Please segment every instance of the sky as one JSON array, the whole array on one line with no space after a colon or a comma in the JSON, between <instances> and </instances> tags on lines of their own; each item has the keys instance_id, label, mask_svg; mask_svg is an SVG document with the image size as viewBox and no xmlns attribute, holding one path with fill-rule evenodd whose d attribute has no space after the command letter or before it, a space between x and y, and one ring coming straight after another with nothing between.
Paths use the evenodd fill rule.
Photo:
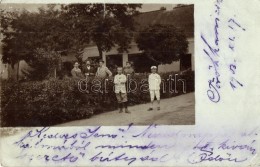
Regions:
<instances>
[{"instance_id":1,"label":"sky","mask_svg":"<svg viewBox=\"0 0 260 167\"><path fill-rule=\"evenodd\" d=\"M25 9L29 11L33 12L37 11L39 7L44 6L46 5L40 4L1 4L0 7L2 9L12 10L21 9ZM162 7L165 7L167 11L168 10L174 9L172 8L176 6L175 4L143 4L142 7L143 8L139 10L142 12L146 12L151 11L158 10Z\"/></svg>"}]
</instances>

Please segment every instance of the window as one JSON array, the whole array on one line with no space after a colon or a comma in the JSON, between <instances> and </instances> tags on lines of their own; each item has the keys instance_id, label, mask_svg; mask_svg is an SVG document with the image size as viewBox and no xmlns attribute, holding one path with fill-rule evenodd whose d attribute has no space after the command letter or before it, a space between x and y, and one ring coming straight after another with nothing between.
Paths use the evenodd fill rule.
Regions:
<instances>
[{"instance_id":1,"label":"window","mask_svg":"<svg viewBox=\"0 0 260 167\"><path fill-rule=\"evenodd\" d=\"M116 54L114 55L106 55L106 65L112 72L116 72L118 70L116 69L118 66L122 66L123 64L122 54Z\"/></svg>"},{"instance_id":2,"label":"window","mask_svg":"<svg viewBox=\"0 0 260 167\"><path fill-rule=\"evenodd\" d=\"M182 71L187 70L192 68L191 58L191 54L184 54L186 55L182 55L180 59L180 70Z\"/></svg>"}]
</instances>

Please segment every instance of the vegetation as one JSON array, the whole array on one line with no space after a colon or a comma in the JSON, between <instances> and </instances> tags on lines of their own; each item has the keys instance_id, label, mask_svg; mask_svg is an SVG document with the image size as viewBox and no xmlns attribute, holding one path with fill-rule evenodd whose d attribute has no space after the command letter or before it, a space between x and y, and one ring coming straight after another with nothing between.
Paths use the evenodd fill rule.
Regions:
<instances>
[{"instance_id":1,"label":"vegetation","mask_svg":"<svg viewBox=\"0 0 260 167\"><path fill-rule=\"evenodd\" d=\"M90 91L89 93L79 91L77 82L71 79L65 79L61 80L53 79L48 79L50 80L23 82L18 83L10 82L5 82L2 84L1 99L1 126L48 126L58 124L69 121L88 118L95 114L107 111L115 110L117 107L117 101L113 89L113 83L108 81L107 88L107 93L103 94ZM131 78L136 81L138 91L134 91L128 94L129 104L133 105L150 102L149 93L150 92L140 91L141 88L146 89L144 84L147 84L147 75L143 74L139 75L135 75ZM189 71L185 74L179 74L177 78L186 80L186 93L194 91L194 72ZM164 92L162 87L161 98L167 98L183 94L183 87L182 82L177 82L177 86L176 88L178 92L170 92L168 91ZM161 74L163 80L166 81L169 79L169 75L176 75L173 73ZM166 87L169 88L170 84L166 82ZM174 83L171 88L174 90ZM131 85L133 89L135 86ZM89 85L90 88L93 85Z\"/></svg>"},{"instance_id":2,"label":"vegetation","mask_svg":"<svg viewBox=\"0 0 260 167\"><path fill-rule=\"evenodd\" d=\"M125 51L129 48L129 45L132 40L134 28L134 23L133 16L138 14L137 8L141 8L141 4L71 4L69 5L62 5L62 11L66 19L67 20L72 22L71 27L72 31L79 32L77 40L75 43L76 46L84 46L84 44L91 42L95 43L99 51L100 59L103 51L108 51L117 44L120 52ZM83 49L84 47L80 48Z\"/></svg>"},{"instance_id":3,"label":"vegetation","mask_svg":"<svg viewBox=\"0 0 260 167\"><path fill-rule=\"evenodd\" d=\"M4 81L1 86L1 126L49 126L73 120L88 118L93 115L101 112L113 110L117 108L117 103L113 88L114 84L111 82L107 83L109 93L83 93L79 91L77 82L71 78L63 79L55 79L58 72L62 72L61 65L61 57L65 55L72 54L80 61L84 48L90 44L95 44L98 48L100 58L103 51L109 51L112 47L117 46L119 52L127 51L132 40L135 29L133 16L138 14L138 9L142 6L139 4L70 4L60 6L52 5L48 5L47 8L39 8L39 12L29 12L25 10L21 12L9 12L1 10L0 17L1 26L0 31L3 36L3 62L13 65L21 60L25 60L32 68L26 75L30 79L26 82L16 82ZM168 63L179 60L180 56L186 53L188 45L186 38L181 31L170 25L152 25L141 31L136 40L139 48L144 51L145 56L160 64ZM148 92L135 91L128 94L130 105L145 103L150 101ZM189 72L185 74L179 74L179 77L186 80L186 92L194 91L194 72ZM162 92L161 97L164 98L172 97L183 93L182 82L177 82L177 88L178 92ZM144 78L148 78L147 74L134 75L132 79L136 80L138 89L145 83ZM175 75L172 73L162 74L162 78L166 81L170 74Z\"/></svg>"},{"instance_id":4,"label":"vegetation","mask_svg":"<svg viewBox=\"0 0 260 167\"><path fill-rule=\"evenodd\" d=\"M139 34L136 40L137 43L140 50L144 51L144 54L146 54L148 58L152 59L153 60L159 64L164 64L168 63L169 64L180 59L180 56L185 54L187 52L188 46L188 42L183 32L172 25L162 25L156 24L158 25L152 25L142 30Z\"/></svg>"}]
</instances>

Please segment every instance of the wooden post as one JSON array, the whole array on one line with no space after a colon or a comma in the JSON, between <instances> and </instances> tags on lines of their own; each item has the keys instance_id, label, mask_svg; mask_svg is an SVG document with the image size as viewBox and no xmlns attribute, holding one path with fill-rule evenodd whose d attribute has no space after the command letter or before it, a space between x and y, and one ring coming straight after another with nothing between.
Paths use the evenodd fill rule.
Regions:
<instances>
[{"instance_id":1,"label":"wooden post","mask_svg":"<svg viewBox=\"0 0 260 167\"><path fill-rule=\"evenodd\" d=\"M122 67L124 67L125 66L127 61L128 61L128 53L124 52L122 56L123 56L122 60L123 58Z\"/></svg>"},{"instance_id":2,"label":"wooden post","mask_svg":"<svg viewBox=\"0 0 260 167\"><path fill-rule=\"evenodd\" d=\"M104 63L106 67L106 62L107 64L106 59L106 52L103 51L102 54L102 59L104 62Z\"/></svg>"},{"instance_id":3,"label":"wooden post","mask_svg":"<svg viewBox=\"0 0 260 167\"><path fill-rule=\"evenodd\" d=\"M16 78L18 82L19 80L19 67L20 61L18 61L17 66L17 71Z\"/></svg>"}]
</instances>

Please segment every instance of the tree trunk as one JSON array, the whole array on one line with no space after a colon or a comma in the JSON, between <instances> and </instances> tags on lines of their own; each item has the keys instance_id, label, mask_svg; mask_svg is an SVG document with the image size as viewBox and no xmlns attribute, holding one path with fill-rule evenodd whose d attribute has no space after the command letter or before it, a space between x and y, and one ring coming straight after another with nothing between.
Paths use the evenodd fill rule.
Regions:
<instances>
[{"instance_id":1,"label":"tree trunk","mask_svg":"<svg viewBox=\"0 0 260 167\"><path fill-rule=\"evenodd\" d=\"M103 56L101 47L97 46L99 53L99 59L102 60L102 56ZM104 59L104 61L105 61L105 60Z\"/></svg>"}]
</instances>

